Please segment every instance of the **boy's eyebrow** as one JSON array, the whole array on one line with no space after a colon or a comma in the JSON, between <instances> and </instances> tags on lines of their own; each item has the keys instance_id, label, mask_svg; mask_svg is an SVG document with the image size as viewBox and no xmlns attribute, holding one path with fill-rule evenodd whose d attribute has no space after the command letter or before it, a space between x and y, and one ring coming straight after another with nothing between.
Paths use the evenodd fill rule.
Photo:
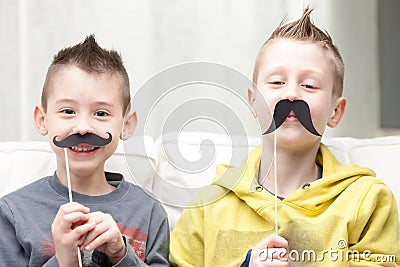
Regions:
<instances>
[{"instance_id":1,"label":"boy's eyebrow","mask_svg":"<svg viewBox=\"0 0 400 267\"><path fill-rule=\"evenodd\" d=\"M60 99L56 101L55 104L67 104L74 103L77 101L73 99Z\"/></svg>"},{"instance_id":2,"label":"boy's eyebrow","mask_svg":"<svg viewBox=\"0 0 400 267\"><path fill-rule=\"evenodd\" d=\"M272 73L282 71L284 71L287 67L283 65L279 65L275 66L272 66L272 67L268 69L268 73ZM315 69L305 69L301 71L308 74L312 74L323 75L323 72L319 70Z\"/></svg>"},{"instance_id":3,"label":"boy's eyebrow","mask_svg":"<svg viewBox=\"0 0 400 267\"><path fill-rule=\"evenodd\" d=\"M112 103L105 101L95 101L93 104L95 105L108 107L109 108L113 108L115 105Z\"/></svg>"},{"instance_id":4,"label":"boy's eyebrow","mask_svg":"<svg viewBox=\"0 0 400 267\"><path fill-rule=\"evenodd\" d=\"M105 101L96 101L92 103L90 103L96 106L100 106L104 107L113 108L115 105L113 103ZM77 102L75 99L61 99L54 102L58 105L65 104L73 104Z\"/></svg>"},{"instance_id":5,"label":"boy's eyebrow","mask_svg":"<svg viewBox=\"0 0 400 267\"><path fill-rule=\"evenodd\" d=\"M308 69L304 70L304 72L312 74L323 75L323 72L318 70L312 69Z\"/></svg>"}]
</instances>

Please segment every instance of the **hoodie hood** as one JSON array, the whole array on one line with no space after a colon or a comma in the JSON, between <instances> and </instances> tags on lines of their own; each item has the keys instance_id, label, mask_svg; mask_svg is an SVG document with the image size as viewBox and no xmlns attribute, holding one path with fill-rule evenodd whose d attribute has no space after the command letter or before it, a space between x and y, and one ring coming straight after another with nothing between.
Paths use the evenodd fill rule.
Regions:
<instances>
[{"instance_id":1,"label":"hoodie hood","mask_svg":"<svg viewBox=\"0 0 400 267\"><path fill-rule=\"evenodd\" d=\"M372 170L354 165L347 166L340 164L334 156L325 145L321 144L317 156L316 162L323 167L322 178L312 182L305 188L299 188L282 201L294 208L304 210L304 212L315 213L327 206L351 184L363 176L371 176L375 177L375 173ZM274 201L274 196L268 193L266 200L265 195L260 193L260 186L258 183L258 170L262 148L258 146L250 152L248 156L243 160L241 165L236 167L225 165L218 165L216 175L213 184L227 189L235 194L256 211L262 209L268 201Z\"/></svg>"}]
</instances>

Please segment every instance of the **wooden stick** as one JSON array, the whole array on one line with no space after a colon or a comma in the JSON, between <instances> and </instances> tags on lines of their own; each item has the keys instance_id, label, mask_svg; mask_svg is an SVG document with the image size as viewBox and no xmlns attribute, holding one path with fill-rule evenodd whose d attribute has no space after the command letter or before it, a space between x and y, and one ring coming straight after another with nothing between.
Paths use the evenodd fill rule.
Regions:
<instances>
[{"instance_id":1,"label":"wooden stick","mask_svg":"<svg viewBox=\"0 0 400 267\"><path fill-rule=\"evenodd\" d=\"M69 201L70 203L73 202L72 195L71 181L69 169L68 153L67 148L64 148L64 152L66 168L67 182L68 189ZM78 252L78 259L79 267L82 267L81 253L79 247L77 248Z\"/></svg>"},{"instance_id":2,"label":"wooden stick","mask_svg":"<svg viewBox=\"0 0 400 267\"><path fill-rule=\"evenodd\" d=\"M278 201L277 192L278 188L277 183L278 182L277 175L277 163L276 146L277 148L276 139L276 130L274 133L275 137L274 135L274 194L275 218L275 234L277 237L278 233Z\"/></svg>"}]
</instances>

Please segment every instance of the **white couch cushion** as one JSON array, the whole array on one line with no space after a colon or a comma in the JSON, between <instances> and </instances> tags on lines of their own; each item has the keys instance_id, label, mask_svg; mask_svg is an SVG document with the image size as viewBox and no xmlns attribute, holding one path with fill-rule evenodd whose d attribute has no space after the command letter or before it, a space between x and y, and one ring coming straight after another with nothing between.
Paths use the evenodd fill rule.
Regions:
<instances>
[{"instance_id":1,"label":"white couch cushion","mask_svg":"<svg viewBox=\"0 0 400 267\"><path fill-rule=\"evenodd\" d=\"M41 142L4 142L0 143L0 163L1 161L0 170L0 196L4 195L38 179L45 176L50 175L56 170L56 164L55 157L52 150L47 142Z\"/></svg>"},{"instance_id":2,"label":"white couch cushion","mask_svg":"<svg viewBox=\"0 0 400 267\"><path fill-rule=\"evenodd\" d=\"M156 141L156 146L158 150L158 162L157 166L158 174L155 178L153 184L153 192L164 205L169 217L170 227L172 228L183 210L203 187L210 184L215 174L217 164L224 164L239 165L251 149L258 145L258 138L253 137L231 136L206 132L183 132L178 137L177 133L169 133L159 137Z\"/></svg>"},{"instance_id":3,"label":"white couch cushion","mask_svg":"<svg viewBox=\"0 0 400 267\"><path fill-rule=\"evenodd\" d=\"M389 136L385 137L381 137L361 139L345 137L335 137L323 139L323 141L331 150L335 155L339 161L346 165L351 164L355 164L372 169L376 172L377 177L384 181L392 191L396 197L400 211L399 201L400 197L400 179L396 176L400 174L400 136Z\"/></svg>"},{"instance_id":4,"label":"white couch cushion","mask_svg":"<svg viewBox=\"0 0 400 267\"><path fill-rule=\"evenodd\" d=\"M181 213L198 190L189 190L193 188L199 188L210 183L214 176L217 164L223 164L238 165L247 154L247 152L259 144L259 137L241 137L235 136L231 138L227 135L202 132L184 132L178 137L176 133L168 133L156 140L159 158L157 166L158 172L153 184L153 192L163 203L169 217L171 229L174 226ZM348 137L324 138L323 140L342 164L356 164L373 169L377 174L378 178L382 179L394 192L396 199L400 199L400 180L396 177L400 170L400 164L396 162L400 157L400 136L392 136L366 139L346 138ZM208 164L198 160L202 157L199 147L203 149L204 157L208 159ZM201 142L206 139L210 140L210 143L204 143L200 146ZM215 146L215 156L212 152ZM236 157L231 158L234 152ZM186 188L186 193L182 190Z\"/></svg>"},{"instance_id":5,"label":"white couch cushion","mask_svg":"<svg viewBox=\"0 0 400 267\"><path fill-rule=\"evenodd\" d=\"M24 142L0 142L0 196L4 195L45 176L52 175L56 169L56 161L55 156L48 142L42 141L30 141ZM133 136L129 142L124 144L120 142L114 155L106 162L105 169L107 171L122 173L127 181L140 185L151 191L153 178L155 174L154 168L156 160L156 152L152 138L148 136L142 137L137 137ZM144 142L147 150L137 149L137 142Z\"/></svg>"}]
</instances>

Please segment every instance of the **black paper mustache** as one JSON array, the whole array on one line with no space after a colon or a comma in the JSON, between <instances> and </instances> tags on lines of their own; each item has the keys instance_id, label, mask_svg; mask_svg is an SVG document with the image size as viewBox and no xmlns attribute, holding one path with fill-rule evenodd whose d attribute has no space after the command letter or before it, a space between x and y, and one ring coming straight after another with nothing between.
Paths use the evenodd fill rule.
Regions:
<instances>
[{"instance_id":1,"label":"black paper mustache","mask_svg":"<svg viewBox=\"0 0 400 267\"><path fill-rule=\"evenodd\" d=\"M283 123L286 119L290 112L293 111L299 121L303 126L305 128L311 133L317 136L322 136L317 131L313 125L308 104L303 100L296 100L292 101L284 99L278 102L275 106L273 116L273 120L270 125L267 131L262 135L268 134L279 128Z\"/></svg>"},{"instance_id":2,"label":"black paper mustache","mask_svg":"<svg viewBox=\"0 0 400 267\"><path fill-rule=\"evenodd\" d=\"M53 137L53 142L56 146L60 147L65 148L76 146L82 143L98 147L103 146L104 146L110 143L112 139L112 134L108 132L106 133L110 136L107 138L103 138L95 134L91 133L87 133L83 135L79 134L74 134L70 135L63 140L59 141L56 140L57 136Z\"/></svg>"}]
</instances>

